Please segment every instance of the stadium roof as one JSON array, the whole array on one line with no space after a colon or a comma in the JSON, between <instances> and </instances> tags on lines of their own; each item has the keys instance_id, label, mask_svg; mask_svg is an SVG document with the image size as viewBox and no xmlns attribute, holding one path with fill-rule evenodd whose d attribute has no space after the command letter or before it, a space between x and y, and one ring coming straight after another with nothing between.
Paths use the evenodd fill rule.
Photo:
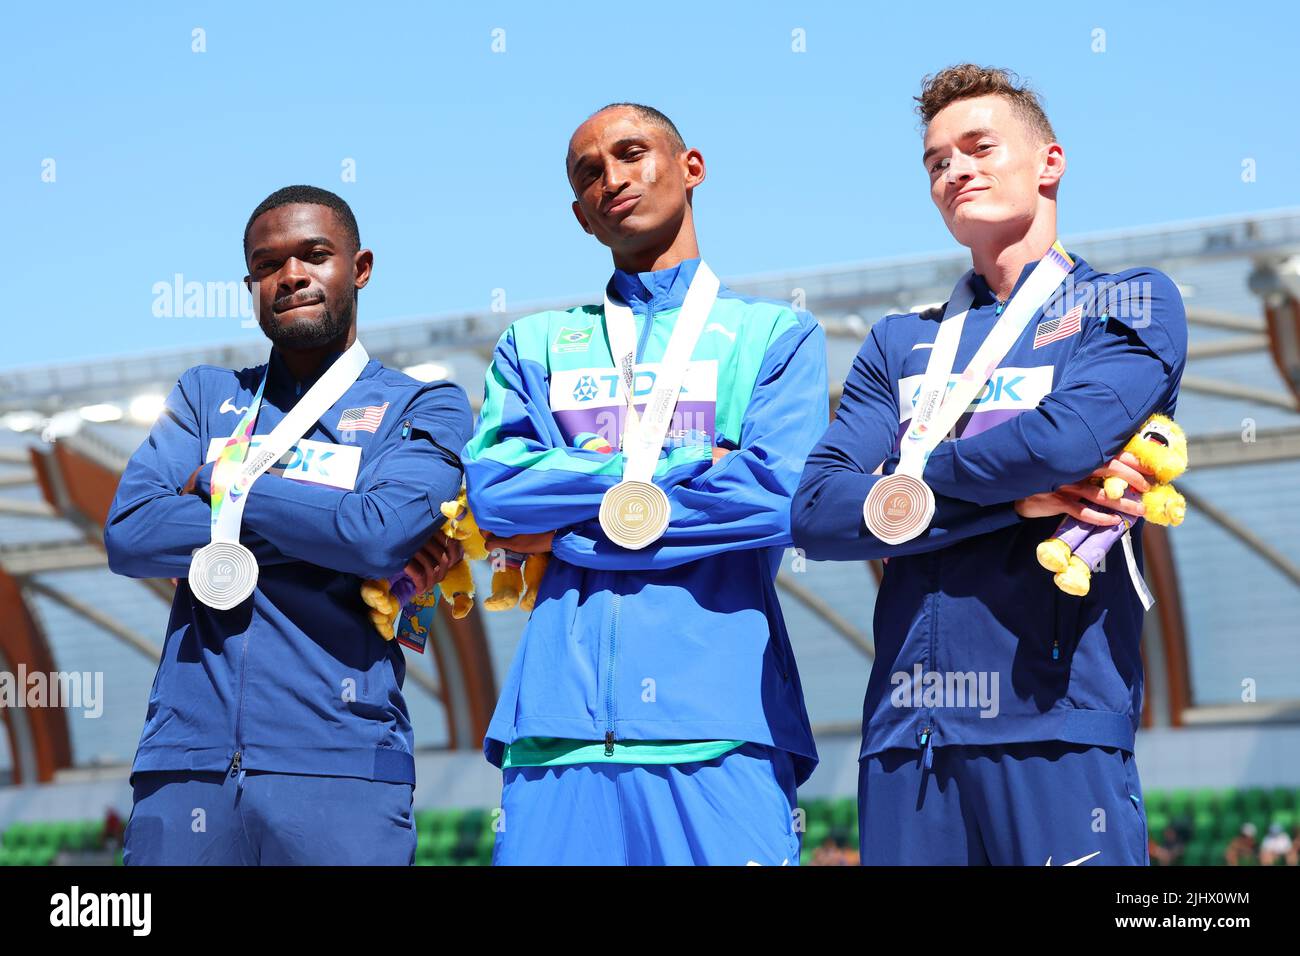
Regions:
<instances>
[{"instance_id":1,"label":"stadium roof","mask_svg":"<svg viewBox=\"0 0 1300 956\"><path fill-rule=\"evenodd\" d=\"M1300 417L1296 400L1270 354L1262 301L1249 287L1252 274L1300 253L1300 209L1270 212L1067 239L1067 248L1105 271L1150 264L1176 280L1189 310L1191 354L1177 415L1192 441L1192 468L1179 484L1193 502L1187 522L1170 536L1180 582L1193 701L1204 713L1241 709L1243 680L1253 680L1261 706L1255 714L1300 700L1300 499ZM240 368L265 361L266 343L255 330L235 344L0 372L0 565L17 579L60 670L103 672L105 704L101 718L69 717L74 762L79 766L128 763L135 750L168 613L166 590L110 575L86 528L58 517L37 486L28 448L48 449L50 437L111 468L120 468L146 433L147 425L132 418L133 401L144 419L184 369L200 362ZM873 575L861 564L814 563L796 570L788 555L783 567L783 601L813 724L844 729L857 724L870 664ZM962 252L743 277L728 284L746 294L803 302L828 327L831 382L841 382L870 323L885 314L941 301L969 262ZM384 363L431 375L443 369L477 399L491 346L512 318L545 307L568 307L577 301L537 303L506 313L464 313L360 326L367 349ZM427 679L407 684L418 747L445 746L448 730L428 659L411 665ZM485 616L496 675L503 675L519 638L524 616L515 612ZM0 779L12 758L0 734Z\"/></svg>"}]
</instances>

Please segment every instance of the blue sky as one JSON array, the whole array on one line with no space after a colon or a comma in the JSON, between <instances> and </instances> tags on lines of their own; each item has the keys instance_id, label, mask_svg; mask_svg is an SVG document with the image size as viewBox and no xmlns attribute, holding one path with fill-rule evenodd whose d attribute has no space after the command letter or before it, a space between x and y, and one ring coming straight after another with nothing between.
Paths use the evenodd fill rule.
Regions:
<instances>
[{"instance_id":1,"label":"blue sky","mask_svg":"<svg viewBox=\"0 0 1300 956\"><path fill-rule=\"evenodd\" d=\"M664 109L705 156L710 176L695 197L702 251L722 276L951 249L953 244L928 198L912 101L922 75L963 59L1013 67L1040 89L1070 162L1060 198L1063 235L1291 206L1299 203L1300 135L1288 70L1300 22L1293 6L1148 3L929 5L780 2L618 4L321 3L307 7L248 3L22 4L9 9L0 41L0 203L7 306L0 369L260 337L234 317L155 317L155 283L222 282L243 276L241 233L250 209L277 186L304 181L337 191L353 205L377 269L361 301L362 323L490 306L496 288L512 305L599 290L610 269L607 253L572 221L562 159L569 132L592 110L610 100L639 99ZM205 32L206 52L192 52L194 28ZM807 52L792 52L794 30L804 30ZM1256 182L1241 181L1246 158L1255 160ZM346 160L355 162L355 183L340 180ZM493 52L495 29L504 30L505 52ZM1093 52L1097 28L1105 31L1105 52Z\"/></svg>"}]
</instances>

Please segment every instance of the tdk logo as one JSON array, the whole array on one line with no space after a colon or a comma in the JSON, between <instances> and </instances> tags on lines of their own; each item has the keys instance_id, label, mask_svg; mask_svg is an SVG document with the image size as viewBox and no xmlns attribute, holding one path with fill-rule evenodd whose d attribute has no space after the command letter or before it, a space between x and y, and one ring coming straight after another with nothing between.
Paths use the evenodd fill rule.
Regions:
<instances>
[{"instance_id":1,"label":"tdk logo","mask_svg":"<svg viewBox=\"0 0 1300 956\"><path fill-rule=\"evenodd\" d=\"M1043 397L1051 391L1055 366L1045 365L1031 368L998 368L967 407L972 412L995 410L1026 410L1036 407ZM906 376L899 383L900 423L912 418L916 403L920 400L923 375ZM954 388L956 378L949 380L948 389Z\"/></svg>"},{"instance_id":2,"label":"tdk logo","mask_svg":"<svg viewBox=\"0 0 1300 956\"><path fill-rule=\"evenodd\" d=\"M973 402L977 405L992 401L998 401L1005 395L1006 400L1017 402L1022 401L1022 397L1015 392L1014 388L1024 382L1025 376L1021 375L1009 376L998 374L988 381Z\"/></svg>"},{"instance_id":3,"label":"tdk logo","mask_svg":"<svg viewBox=\"0 0 1300 956\"><path fill-rule=\"evenodd\" d=\"M1016 387L1022 385L1026 377L1022 374L1011 376L996 373L984 386L971 403L974 407L990 402L996 402L1004 398L1011 402L1022 402L1022 396L1015 391ZM914 406L920 395L919 384L912 394L912 401ZM948 385L950 391L954 386L956 381L950 381Z\"/></svg>"},{"instance_id":4,"label":"tdk logo","mask_svg":"<svg viewBox=\"0 0 1300 956\"><path fill-rule=\"evenodd\" d=\"M296 469L306 474L312 474L319 479L324 479L329 477L327 462L335 455L335 451L323 451L318 454L317 449L309 448L304 451L301 447L296 446L286 454L287 463L283 457L280 462L286 472L292 471Z\"/></svg>"},{"instance_id":5,"label":"tdk logo","mask_svg":"<svg viewBox=\"0 0 1300 956\"><path fill-rule=\"evenodd\" d=\"M269 469L269 474L286 478L350 490L354 489L359 467L362 450L359 446L345 445L306 439L301 439ZM212 460L220 453L226 438L213 438L209 447L208 460ZM253 440L250 457L256 452L261 442L260 437ZM236 493L232 487L231 496Z\"/></svg>"},{"instance_id":6,"label":"tdk logo","mask_svg":"<svg viewBox=\"0 0 1300 956\"><path fill-rule=\"evenodd\" d=\"M300 444L296 444L275 462L275 466L285 472L300 472L302 476L324 482L330 477L327 462L335 455L335 451L320 447L321 443L313 443L305 448ZM251 443L250 453L258 449L260 442L255 438Z\"/></svg>"},{"instance_id":7,"label":"tdk logo","mask_svg":"<svg viewBox=\"0 0 1300 956\"><path fill-rule=\"evenodd\" d=\"M580 402L588 402L600 395L610 400L617 399L620 376L613 374L597 376L583 375L576 384L573 393L574 399ZM650 370L642 370L635 373L633 380L633 398L641 398L647 396L653 391L657 377L655 372ZM684 382L679 393L685 396L689 390Z\"/></svg>"},{"instance_id":8,"label":"tdk logo","mask_svg":"<svg viewBox=\"0 0 1300 956\"><path fill-rule=\"evenodd\" d=\"M622 377L615 369L585 367L576 369L561 369L553 371L548 390L552 411L605 408L623 404ZM685 372L679 398L695 403L716 401L718 369L716 360L692 361ZM655 362L635 368L633 376L632 396L639 403L644 403L654 390L659 369ZM585 425L580 431L594 430Z\"/></svg>"}]
</instances>

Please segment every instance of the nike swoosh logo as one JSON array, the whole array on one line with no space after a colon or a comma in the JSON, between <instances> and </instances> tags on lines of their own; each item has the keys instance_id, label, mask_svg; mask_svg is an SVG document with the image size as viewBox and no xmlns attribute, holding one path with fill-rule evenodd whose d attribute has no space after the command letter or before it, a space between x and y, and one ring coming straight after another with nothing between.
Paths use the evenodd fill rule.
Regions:
<instances>
[{"instance_id":1,"label":"nike swoosh logo","mask_svg":"<svg viewBox=\"0 0 1300 956\"><path fill-rule=\"evenodd\" d=\"M231 399L226 398L219 409L219 413L234 413L241 414L246 413L248 406L238 407L234 406Z\"/></svg>"},{"instance_id":2,"label":"nike swoosh logo","mask_svg":"<svg viewBox=\"0 0 1300 956\"><path fill-rule=\"evenodd\" d=\"M736 333L726 328L718 323L714 322L709 324L704 330L705 334L712 332L717 332L727 337L734 343L736 339Z\"/></svg>"},{"instance_id":3,"label":"nike swoosh logo","mask_svg":"<svg viewBox=\"0 0 1300 956\"><path fill-rule=\"evenodd\" d=\"M1075 860L1061 865L1064 866L1077 866L1101 854L1101 851L1096 851L1092 853ZM1052 858L1049 856L1045 865L1050 867L1052 864Z\"/></svg>"}]
</instances>

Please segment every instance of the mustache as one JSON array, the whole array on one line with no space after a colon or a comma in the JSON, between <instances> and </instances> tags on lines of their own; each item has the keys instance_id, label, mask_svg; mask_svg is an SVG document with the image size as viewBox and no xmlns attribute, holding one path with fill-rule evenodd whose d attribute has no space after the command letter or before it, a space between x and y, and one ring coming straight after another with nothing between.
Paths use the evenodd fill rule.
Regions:
<instances>
[{"instance_id":1,"label":"mustache","mask_svg":"<svg viewBox=\"0 0 1300 956\"><path fill-rule=\"evenodd\" d=\"M325 297L323 293L315 291L309 292L297 292L274 300L272 304L272 310L276 313L303 306L324 303Z\"/></svg>"}]
</instances>

